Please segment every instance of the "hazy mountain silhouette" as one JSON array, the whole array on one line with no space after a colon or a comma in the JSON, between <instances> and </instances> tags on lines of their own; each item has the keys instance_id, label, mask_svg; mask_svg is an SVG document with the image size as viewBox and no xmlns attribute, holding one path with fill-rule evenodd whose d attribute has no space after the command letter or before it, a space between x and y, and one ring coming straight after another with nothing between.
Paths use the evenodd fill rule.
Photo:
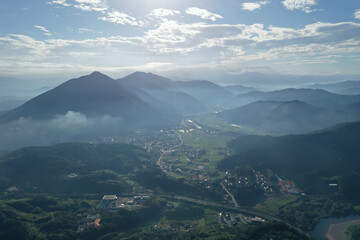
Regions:
<instances>
[{"instance_id":1,"label":"hazy mountain silhouette","mask_svg":"<svg viewBox=\"0 0 360 240\"><path fill-rule=\"evenodd\" d=\"M177 95L178 99L176 102L185 106L183 109L189 108L190 110L188 113L205 111L207 107L201 106L199 102L203 105L209 106L218 104L219 102L228 101L233 95L232 93L224 89L220 86L209 81L204 80L182 81L175 81L150 73L136 72L118 80L122 84L130 87L144 90L154 97L167 102L169 99L164 96L167 95L172 95L172 99L176 93L174 92L180 92L183 94ZM169 103L174 102L170 100ZM177 106L171 105L175 108Z\"/></svg>"},{"instance_id":2,"label":"hazy mountain silhouette","mask_svg":"<svg viewBox=\"0 0 360 240\"><path fill-rule=\"evenodd\" d=\"M68 111L79 112L89 117L94 117L107 115L120 118L127 123L145 122L158 124L165 123L165 121L161 114L157 112L151 107L145 103L135 94L119 84L114 80L104 74L97 72L93 72L92 74L78 78L70 80L53 89L42 94L30 100L16 109L12 110L0 117L0 121L4 123L22 118L41 119L50 119L58 115L66 114Z\"/></svg>"},{"instance_id":3,"label":"hazy mountain silhouette","mask_svg":"<svg viewBox=\"0 0 360 240\"><path fill-rule=\"evenodd\" d=\"M255 88L251 87L249 87L241 85L227 85L229 86L224 86L223 88L237 95L253 91L258 91Z\"/></svg>"},{"instance_id":4,"label":"hazy mountain silhouette","mask_svg":"<svg viewBox=\"0 0 360 240\"><path fill-rule=\"evenodd\" d=\"M285 102L273 101L259 101L240 107L235 108L218 113L217 116L224 119L230 123L235 123L241 125L248 125L262 130L266 132L279 134L296 133L302 133L312 131L343 122L348 121L347 116L324 108L314 106L297 100Z\"/></svg>"},{"instance_id":5,"label":"hazy mountain silhouette","mask_svg":"<svg viewBox=\"0 0 360 240\"><path fill-rule=\"evenodd\" d=\"M333 93L328 92L324 90L316 89L299 89L290 88L269 92L255 91L239 95L233 100L232 105L235 106L239 106L247 104L252 102L259 101L290 101L297 100L302 101L315 106L324 107L329 109L333 109L338 108L344 105L360 102L360 95L350 95L352 96L345 95L341 95Z\"/></svg>"},{"instance_id":6,"label":"hazy mountain silhouette","mask_svg":"<svg viewBox=\"0 0 360 240\"><path fill-rule=\"evenodd\" d=\"M316 89L322 89L331 92L339 94L351 95L360 94L360 81L343 81L341 82L332 83L320 84L315 84L309 85L309 88Z\"/></svg>"}]
</instances>

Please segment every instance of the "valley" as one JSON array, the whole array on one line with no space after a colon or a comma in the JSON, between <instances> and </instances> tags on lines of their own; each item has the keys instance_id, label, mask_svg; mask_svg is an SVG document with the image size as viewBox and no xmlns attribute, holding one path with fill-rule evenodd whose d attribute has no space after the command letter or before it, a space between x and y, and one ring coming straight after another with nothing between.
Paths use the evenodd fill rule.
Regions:
<instances>
[{"instance_id":1,"label":"valley","mask_svg":"<svg viewBox=\"0 0 360 240\"><path fill-rule=\"evenodd\" d=\"M73 79L51 90L0 116L3 140L0 144L0 204L1 210L0 221L7 230L0 231L0 238L10 239L173 239L208 239L214 236L240 239L314 239L311 233L320 219L331 217L343 217L360 213L358 181L360 177L360 170L357 157L360 153L358 147L360 132L357 104L358 95L338 95L317 90L289 89L264 93L251 88L223 87L207 81L178 82L152 74L137 72L117 81L98 72L89 75ZM336 101L336 106L326 106L330 101ZM339 119L340 113L347 113Z\"/></svg>"}]
</instances>

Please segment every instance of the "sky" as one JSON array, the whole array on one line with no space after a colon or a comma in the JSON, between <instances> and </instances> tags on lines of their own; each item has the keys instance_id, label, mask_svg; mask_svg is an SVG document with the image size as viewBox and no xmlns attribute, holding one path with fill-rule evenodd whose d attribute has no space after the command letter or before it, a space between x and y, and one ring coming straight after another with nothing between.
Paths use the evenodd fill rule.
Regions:
<instances>
[{"instance_id":1,"label":"sky","mask_svg":"<svg viewBox=\"0 0 360 240\"><path fill-rule=\"evenodd\" d=\"M360 0L209 0L43 0L0 0L0 75L24 79L63 79L80 76L95 71L100 71L115 78L122 77L135 71L151 72L176 79L206 79L221 83L244 81L250 84L260 79L264 81L287 81L292 80L309 82L339 80L360 80Z\"/></svg>"}]
</instances>

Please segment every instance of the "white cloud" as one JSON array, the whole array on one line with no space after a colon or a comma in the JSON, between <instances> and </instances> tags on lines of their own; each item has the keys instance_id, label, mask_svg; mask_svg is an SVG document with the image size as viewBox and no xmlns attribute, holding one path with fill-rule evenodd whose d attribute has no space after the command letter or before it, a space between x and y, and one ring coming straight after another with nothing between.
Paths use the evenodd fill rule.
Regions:
<instances>
[{"instance_id":1,"label":"white cloud","mask_svg":"<svg viewBox=\"0 0 360 240\"><path fill-rule=\"evenodd\" d=\"M262 63L272 66L277 62L296 61L303 64L309 63L313 59L313 63L325 62L330 63L335 61L326 59L322 56L339 55L346 57L350 53L354 55L360 54L360 43L359 39L360 23L352 22L329 23L317 22L298 28L288 28L258 24L218 24L201 22L193 23L185 23L173 20L161 21L158 25L150 26L148 30L133 37L122 36L102 37L96 37L77 40L72 39L52 38L44 40L39 40L23 35L16 35L0 36L0 46L2 50L0 54L0 71L9 74L16 69L23 69L23 71L54 72L75 72L85 69L89 71L93 69L119 69L123 68L136 70L147 62L170 62L173 67L183 64L197 66L201 64L217 67L228 64L229 68L242 63L250 65ZM142 24L138 20L126 14L118 12L113 16L99 15L112 18L102 20L122 24L137 25ZM79 28L78 32L92 32L93 30L86 28ZM42 25L36 28L41 29Z\"/></svg>"},{"instance_id":2,"label":"white cloud","mask_svg":"<svg viewBox=\"0 0 360 240\"><path fill-rule=\"evenodd\" d=\"M169 16L173 16L179 14L180 14L180 12L176 10L172 10L161 8L157 8L159 9L154 9L150 12L149 16L152 17L159 18L161 19Z\"/></svg>"},{"instance_id":3,"label":"white cloud","mask_svg":"<svg viewBox=\"0 0 360 240\"><path fill-rule=\"evenodd\" d=\"M54 5L61 5L67 7L72 5L68 3L67 4L66 0L54 0L46 3L49 3L47 4Z\"/></svg>"},{"instance_id":4,"label":"white cloud","mask_svg":"<svg viewBox=\"0 0 360 240\"><path fill-rule=\"evenodd\" d=\"M265 5L270 3L270 1L260 1L258 2L247 2L242 4L242 9L250 11L255 11L253 10L259 9L263 6L261 5Z\"/></svg>"},{"instance_id":5,"label":"white cloud","mask_svg":"<svg viewBox=\"0 0 360 240\"><path fill-rule=\"evenodd\" d=\"M360 21L360 9L356 9L358 10L355 10L354 14L354 18L359 19Z\"/></svg>"},{"instance_id":6,"label":"white cloud","mask_svg":"<svg viewBox=\"0 0 360 240\"><path fill-rule=\"evenodd\" d=\"M198 16L203 19L207 19L212 21L216 21L218 18L220 19L224 18L222 16L218 14L212 13L204 9L202 9L195 7L190 7L192 8L188 8L186 11L187 14L192 15Z\"/></svg>"},{"instance_id":7,"label":"white cloud","mask_svg":"<svg viewBox=\"0 0 360 240\"><path fill-rule=\"evenodd\" d=\"M307 13L313 12L313 11L312 7L317 4L317 0L285 0L281 2L283 3L283 5L289 10L301 10Z\"/></svg>"},{"instance_id":8,"label":"white cloud","mask_svg":"<svg viewBox=\"0 0 360 240\"><path fill-rule=\"evenodd\" d=\"M34 25L34 27L42 31L43 31L44 35L49 36L51 36L51 34L45 27L37 25Z\"/></svg>"},{"instance_id":9,"label":"white cloud","mask_svg":"<svg viewBox=\"0 0 360 240\"><path fill-rule=\"evenodd\" d=\"M99 17L100 20L106 21L117 24L123 25L128 24L134 26L142 26L144 23L142 21L138 21L136 18L132 17L125 13L119 12L115 10L114 10L110 12L107 12L107 16L103 17Z\"/></svg>"},{"instance_id":10,"label":"white cloud","mask_svg":"<svg viewBox=\"0 0 360 240\"><path fill-rule=\"evenodd\" d=\"M103 12L109 9L108 8L108 7L104 0L75 0L76 3L79 3L73 6L84 11L92 11Z\"/></svg>"}]
</instances>

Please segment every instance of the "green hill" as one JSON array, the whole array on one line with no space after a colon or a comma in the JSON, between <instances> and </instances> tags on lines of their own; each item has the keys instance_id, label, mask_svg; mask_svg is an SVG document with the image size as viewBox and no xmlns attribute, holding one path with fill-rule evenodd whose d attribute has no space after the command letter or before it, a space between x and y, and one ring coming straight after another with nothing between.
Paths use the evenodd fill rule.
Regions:
<instances>
[{"instance_id":1,"label":"green hill","mask_svg":"<svg viewBox=\"0 0 360 240\"><path fill-rule=\"evenodd\" d=\"M343 124L323 131L310 134L298 135L289 135L277 137L267 136L241 136L228 145L238 153L225 159L219 163L218 167L223 170L230 169L234 169L236 166L249 164L255 168L262 170L271 169L279 175L285 178L292 179L306 192L311 193L327 193L329 190L329 183L338 183L340 191L354 200L360 200L359 192L360 188L356 183L360 178L360 163L359 159L360 153L360 122L355 123Z\"/></svg>"},{"instance_id":2,"label":"green hill","mask_svg":"<svg viewBox=\"0 0 360 240\"><path fill-rule=\"evenodd\" d=\"M132 145L122 144L107 144L99 145L80 143L68 143L45 147L29 147L21 149L11 153L0 159L0 170L1 174L0 185L3 187L16 186L21 189L29 191L37 191L51 193L118 193L131 190L129 185L126 180L122 175L130 176L134 175L137 171L146 169L150 167L152 163L152 157L141 149Z\"/></svg>"}]
</instances>

